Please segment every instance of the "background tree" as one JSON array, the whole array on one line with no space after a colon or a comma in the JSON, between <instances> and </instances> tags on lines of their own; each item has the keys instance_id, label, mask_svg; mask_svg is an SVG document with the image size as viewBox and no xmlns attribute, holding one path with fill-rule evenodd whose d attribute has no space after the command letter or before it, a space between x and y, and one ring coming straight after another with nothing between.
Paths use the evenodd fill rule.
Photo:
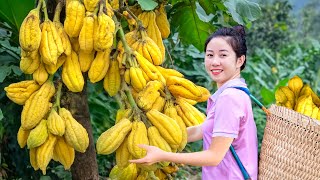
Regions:
<instances>
[{"instance_id":1,"label":"background tree","mask_svg":"<svg viewBox=\"0 0 320 180\"><path fill-rule=\"evenodd\" d=\"M237 23L246 24L258 17L260 12L258 5L247 1L227 1L223 2L209 1L168 1L168 15L171 22L172 35L168 40L172 45L181 43L186 47L191 45L202 51L205 38L218 27L224 25L232 25ZM47 170L47 177L62 179L70 179L71 177L75 179L98 179L95 160L96 156L91 153L94 152L93 141L103 131L107 129L114 124L114 117L117 107L115 100L111 99L103 90L101 82L95 85L88 83L87 90L89 97L87 98L86 90L79 94L75 94L64 92L67 98L62 100L63 104L73 110L75 118L84 125L91 136L92 136L89 150L85 153L76 155L76 160L73 165L71 170L72 174L63 170L62 166L55 162L51 161ZM1 70L0 75L1 89L7 86L11 83L31 78L30 75L23 75L19 68L20 50L18 44L18 31L22 21L26 15L35 5L29 2L18 2L14 0L9 2L1 1L0 16L1 21L0 58ZM16 134L18 130L20 122L21 107L14 104L6 97L3 90L0 94L1 101L0 105L1 135L1 146L2 164L0 173L1 177L10 179L22 177L39 179L43 175L38 171L34 171L30 165L27 149L19 149L16 139ZM114 157L112 155L102 157L98 156L99 174L102 177L108 176L110 169L114 164ZM144 10L151 10L157 6L156 2L137 1ZM55 7L56 1L47 0L47 5L51 20ZM93 133L89 130L93 125ZM87 104L89 105L90 113L89 115ZM170 59L174 62L180 60ZM172 62L167 64L172 66Z\"/></svg>"}]
</instances>

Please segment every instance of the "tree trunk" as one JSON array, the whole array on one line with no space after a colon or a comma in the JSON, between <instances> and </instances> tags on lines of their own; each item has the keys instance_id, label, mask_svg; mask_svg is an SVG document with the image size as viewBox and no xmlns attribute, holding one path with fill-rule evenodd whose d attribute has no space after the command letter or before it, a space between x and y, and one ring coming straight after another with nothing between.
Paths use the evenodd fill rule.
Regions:
<instances>
[{"instance_id":1,"label":"tree trunk","mask_svg":"<svg viewBox=\"0 0 320 180\"><path fill-rule=\"evenodd\" d=\"M89 110L86 86L87 84L85 83L83 91L79 93L72 93L64 86L62 92L61 102L61 106L67 108L72 114L75 119L87 130L89 138L89 145L85 153L80 153L76 151L74 163L71 165L72 179L77 180L97 180L99 179L97 159L96 158L96 154L93 136ZM47 8L50 19L53 19L54 12L58 1L52 0L47 0ZM64 10L62 10L60 19L62 23L65 16ZM84 81L87 82L87 75L83 73L84 77Z\"/></svg>"},{"instance_id":2,"label":"tree trunk","mask_svg":"<svg viewBox=\"0 0 320 180\"><path fill-rule=\"evenodd\" d=\"M65 88L63 90L68 92L64 92L61 101L61 106L67 108L72 114L75 119L87 130L89 137L89 145L85 153L76 152L75 156L75 160L71 168L72 175L72 179L77 180L97 180L99 179L97 162L93 136L91 123L90 120L90 116L88 104L87 92L86 87L86 82L84 88L82 92L78 93L73 93L69 91ZM84 75L85 83L88 75Z\"/></svg>"}]
</instances>

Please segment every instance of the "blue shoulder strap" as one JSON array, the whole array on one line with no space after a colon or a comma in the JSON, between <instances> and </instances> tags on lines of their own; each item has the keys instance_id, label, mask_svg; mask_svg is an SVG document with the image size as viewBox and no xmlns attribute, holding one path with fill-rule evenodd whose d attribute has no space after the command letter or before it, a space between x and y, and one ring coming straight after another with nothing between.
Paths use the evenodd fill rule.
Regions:
<instances>
[{"instance_id":1,"label":"blue shoulder strap","mask_svg":"<svg viewBox=\"0 0 320 180\"><path fill-rule=\"evenodd\" d=\"M251 178L241 161L236 152L233 146L231 144L230 149L230 150L238 165L242 173L245 180L250 180ZM266 113L268 116L270 112L262 105L262 103L257 100L250 92L248 88L236 86L231 87L229 88L235 88L243 91L258 105L262 110L266 112Z\"/></svg>"},{"instance_id":2,"label":"blue shoulder strap","mask_svg":"<svg viewBox=\"0 0 320 180\"><path fill-rule=\"evenodd\" d=\"M265 107L262 103L251 94L248 88L237 86L233 86L229 88L234 88L244 91L253 101L254 102L268 115L270 115L270 113L268 109L266 108Z\"/></svg>"}]
</instances>

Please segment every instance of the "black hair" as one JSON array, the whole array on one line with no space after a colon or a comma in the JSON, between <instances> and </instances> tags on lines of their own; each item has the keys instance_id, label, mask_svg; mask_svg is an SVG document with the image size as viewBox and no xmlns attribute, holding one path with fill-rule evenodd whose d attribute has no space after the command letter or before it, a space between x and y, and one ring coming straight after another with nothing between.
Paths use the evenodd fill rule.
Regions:
<instances>
[{"instance_id":1,"label":"black hair","mask_svg":"<svg viewBox=\"0 0 320 180\"><path fill-rule=\"evenodd\" d=\"M226 40L228 42L235 52L237 57L241 57L243 55L247 56L246 55L247 49L245 36L246 36L244 27L242 25L238 25L230 28L226 27L224 27L219 29L208 37L205 43L204 51L206 51L207 46L208 44L211 40L212 39L216 37L227 37ZM242 66L241 65L241 69L242 71L245 67L246 63L246 59L245 60Z\"/></svg>"}]
</instances>

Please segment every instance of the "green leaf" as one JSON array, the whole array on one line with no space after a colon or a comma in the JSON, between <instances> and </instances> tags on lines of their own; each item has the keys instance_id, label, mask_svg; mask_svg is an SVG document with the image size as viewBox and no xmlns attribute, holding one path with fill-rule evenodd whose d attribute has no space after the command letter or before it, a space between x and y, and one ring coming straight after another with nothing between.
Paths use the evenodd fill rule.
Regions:
<instances>
[{"instance_id":1,"label":"green leaf","mask_svg":"<svg viewBox=\"0 0 320 180\"><path fill-rule=\"evenodd\" d=\"M0 111L0 121L4 118L1 108Z\"/></svg>"},{"instance_id":2,"label":"green leaf","mask_svg":"<svg viewBox=\"0 0 320 180\"><path fill-rule=\"evenodd\" d=\"M142 10L149 11L155 9L156 6L157 8L158 4L158 3L152 0L138 0L139 5L140 5Z\"/></svg>"},{"instance_id":3,"label":"green leaf","mask_svg":"<svg viewBox=\"0 0 320 180\"><path fill-rule=\"evenodd\" d=\"M51 177L49 176L42 176L41 175L40 180L51 180Z\"/></svg>"},{"instance_id":4,"label":"green leaf","mask_svg":"<svg viewBox=\"0 0 320 180\"><path fill-rule=\"evenodd\" d=\"M206 23L200 20L196 12L196 6L194 2L189 3L183 2L174 5L172 9L172 17L171 22L172 28L179 32L179 37L183 44L188 45L193 44L199 51L203 51L205 41L210 34L215 31L215 27L208 23Z\"/></svg>"},{"instance_id":5,"label":"green leaf","mask_svg":"<svg viewBox=\"0 0 320 180\"><path fill-rule=\"evenodd\" d=\"M264 104L265 105L270 104L274 102L275 102L274 94L273 91L271 91L268 89L264 87L261 89L261 93L260 91Z\"/></svg>"},{"instance_id":6,"label":"green leaf","mask_svg":"<svg viewBox=\"0 0 320 180\"><path fill-rule=\"evenodd\" d=\"M0 83L2 83L5 78L10 74L11 70L12 69L7 66L3 66L1 67L0 68Z\"/></svg>"},{"instance_id":7,"label":"green leaf","mask_svg":"<svg viewBox=\"0 0 320 180\"><path fill-rule=\"evenodd\" d=\"M212 14L216 14L217 10L218 12L219 7L224 6L222 2L217 0L200 0L198 1L201 7L203 8L207 15Z\"/></svg>"},{"instance_id":8,"label":"green leaf","mask_svg":"<svg viewBox=\"0 0 320 180\"><path fill-rule=\"evenodd\" d=\"M20 67L12 65L12 66L9 67L12 69L13 73L19 76L23 75L22 74L22 72L20 68Z\"/></svg>"},{"instance_id":9,"label":"green leaf","mask_svg":"<svg viewBox=\"0 0 320 180\"><path fill-rule=\"evenodd\" d=\"M242 25L246 25L245 24L246 19L250 20L248 21L253 21L260 17L261 15L261 9L259 5L257 3L251 2L244 0L227 0L224 4L227 8L231 14L234 20L238 23Z\"/></svg>"},{"instance_id":10,"label":"green leaf","mask_svg":"<svg viewBox=\"0 0 320 180\"><path fill-rule=\"evenodd\" d=\"M15 32L18 32L18 28L19 29L22 22L27 15L29 11L35 7L35 1L27 0L22 1L20 0L1 0L0 3L0 19L6 22L12 27Z\"/></svg>"}]
</instances>

